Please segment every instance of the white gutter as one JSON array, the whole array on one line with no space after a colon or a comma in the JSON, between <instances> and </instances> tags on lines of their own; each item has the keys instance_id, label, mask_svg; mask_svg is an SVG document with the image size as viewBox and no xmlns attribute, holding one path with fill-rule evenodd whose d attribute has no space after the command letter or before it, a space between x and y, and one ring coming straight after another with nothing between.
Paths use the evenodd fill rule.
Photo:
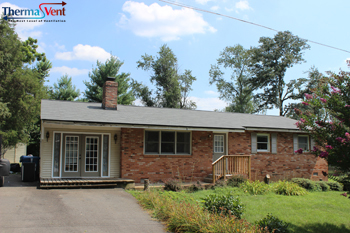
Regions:
<instances>
[{"instance_id":1,"label":"white gutter","mask_svg":"<svg viewBox=\"0 0 350 233\"><path fill-rule=\"evenodd\" d=\"M43 123L48 124L60 125L81 126L87 126L104 127L125 128L133 128L150 129L169 130L173 130L194 131L205 131L226 132L245 132L245 130L243 129L236 129L238 130L232 129L227 129L207 128L186 127L166 126L157 126L141 125L137 125L117 124L111 124L91 123L78 122L56 121L44 121L43 119Z\"/></svg>"}]
</instances>

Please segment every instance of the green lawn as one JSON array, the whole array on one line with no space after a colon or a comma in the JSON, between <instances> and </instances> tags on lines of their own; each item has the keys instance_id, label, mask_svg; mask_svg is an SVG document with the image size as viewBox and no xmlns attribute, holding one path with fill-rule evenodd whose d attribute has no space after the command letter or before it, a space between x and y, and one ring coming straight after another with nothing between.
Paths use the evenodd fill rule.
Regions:
<instances>
[{"instance_id":1,"label":"green lawn","mask_svg":"<svg viewBox=\"0 0 350 233\"><path fill-rule=\"evenodd\" d=\"M255 196L244 193L239 188L216 188L218 189L200 191L193 193L188 193L182 192L178 193L174 193L174 198L185 199L191 202L200 202L202 198L209 194L230 192L230 191L239 196L242 201L246 206L246 209L243 218L252 223L264 217L269 213L270 213L284 221L290 223L290 230L297 233L301 232L330 233L338 232L345 233L350 233L350 199L340 195L342 192L333 191L323 192L311 192L304 196L284 196L271 193L264 195L259 195Z\"/></svg>"}]
</instances>

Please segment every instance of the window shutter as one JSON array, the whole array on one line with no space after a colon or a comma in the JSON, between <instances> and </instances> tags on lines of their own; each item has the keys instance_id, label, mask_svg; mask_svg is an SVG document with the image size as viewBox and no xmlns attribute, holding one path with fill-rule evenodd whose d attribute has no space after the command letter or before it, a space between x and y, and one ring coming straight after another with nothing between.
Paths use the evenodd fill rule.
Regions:
<instances>
[{"instance_id":1,"label":"window shutter","mask_svg":"<svg viewBox=\"0 0 350 233\"><path fill-rule=\"evenodd\" d=\"M294 150L293 151L295 154L295 151L299 149L298 146L298 135L294 134L293 137Z\"/></svg>"},{"instance_id":2,"label":"window shutter","mask_svg":"<svg viewBox=\"0 0 350 233\"><path fill-rule=\"evenodd\" d=\"M251 153L257 153L257 134L255 133L251 133Z\"/></svg>"},{"instance_id":3,"label":"window shutter","mask_svg":"<svg viewBox=\"0 0 350 233\"><path fill-rule=\"evenodd\" d=\"M313 150L314 145L315 147L315 142L313 138L312 138L310 134L310 151Z\"/></svg>"},{"instance_id":4,"label":"window shutter","mask_svg":"<svg viewBox=\"0 0 350 233\"><path fill-rule=\"evenodd\" d=\"M272 133L271 136L271 148L272 146L271 151L273 153L277 153L277 133Z\"/></svg>"}]
</instances>

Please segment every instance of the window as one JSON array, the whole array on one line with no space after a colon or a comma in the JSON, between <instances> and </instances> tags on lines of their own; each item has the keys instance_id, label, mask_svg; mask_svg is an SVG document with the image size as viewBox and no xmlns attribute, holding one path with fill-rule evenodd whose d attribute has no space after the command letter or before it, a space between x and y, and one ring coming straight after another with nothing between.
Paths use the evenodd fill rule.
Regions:
<instances>
[{"instance_id":1,"label":"window","mask_svg":"<svg viewBox=\"0 0 350 233\"><path fill-rule=\"evenodd\" d=\"M269 151L269 135L267 134L257 134L257 151Z\"/></svg>"},{"instance_id":2,"label":"window","mask_svg":"<svg viewBox=\"0 0 350 233\"><path fill-rule=\"evenodd\" d=\"M146 131L145 134L145 152L148 153L153 153L158 154L159 152L159 132L157 131Z\"/></svg>"},{"instance_id":3,"label":"window","mask_svg":"<svg viewBox=\"0 0 350 233\"><path fill-rule=\"evenodd\" d=\"M224 135L214 135L214 153L223 153L224 151Z\"/></svg>"},{"instance_id":4,"label":"window","mask_svg":"<svg viewBox=\"0 0 350 233\"><path fill-rule=\"evenodd\" d=\"M302 151L308 151L309 149L309 145L308 140L309 142L309 137L305 135L301 136L299 134L298 139L298 146L299 150L300 148L304 150Z\"/></svg>"},{"instance_id":5,"label":"window","mask_svg":"<svg viewBox=\"0 0 350 233\"><path fill-rule=\"evenodd\" d=\"M148 154L191 154L191 138L189 132L183 132L161 131L145 131L145 153Z\"/></svg>"}]
</instances>

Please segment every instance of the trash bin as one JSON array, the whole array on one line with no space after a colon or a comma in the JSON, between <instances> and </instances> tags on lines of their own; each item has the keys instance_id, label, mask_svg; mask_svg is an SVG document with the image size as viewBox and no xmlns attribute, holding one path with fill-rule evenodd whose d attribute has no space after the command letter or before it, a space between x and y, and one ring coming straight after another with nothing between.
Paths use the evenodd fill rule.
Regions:
<instances>
[{"instance_id":1,"label":"trash bin","mask_svg":"<svg viewBox=\"0 0 350 233\"><path fill-rule=\"evenodd\" d=\"M10 164L9 160L5 159L0 159L0 187L3 187L4 183L4 176L9 176L10 168Z\"/></svg>"},{"instance_id":2,"label":"trash bin","mask_svg":"<svg viewBox=\"0 0 350 233\"><path fill-rule=\"evenodd\" d=\"M22 181L32 182L36 180L39 176L39 163L40 157L36 156L22 156L20 157L20 161L22 164L22 171L21 169L22 175Z\"/></svg>"},{"instance_id":3,"label":"trash bin","mask_svg":"<svg viewBox=\"0 0 350 233\"><path fill-rule=\"evenodd\" d=\"M36 174L35 170L36 164L34 163L29 162L25 162L23 163L22 164L22 168L21 173L22 181L27 182L34 182L36 179Z\"/></svg>"}]
</instances>

